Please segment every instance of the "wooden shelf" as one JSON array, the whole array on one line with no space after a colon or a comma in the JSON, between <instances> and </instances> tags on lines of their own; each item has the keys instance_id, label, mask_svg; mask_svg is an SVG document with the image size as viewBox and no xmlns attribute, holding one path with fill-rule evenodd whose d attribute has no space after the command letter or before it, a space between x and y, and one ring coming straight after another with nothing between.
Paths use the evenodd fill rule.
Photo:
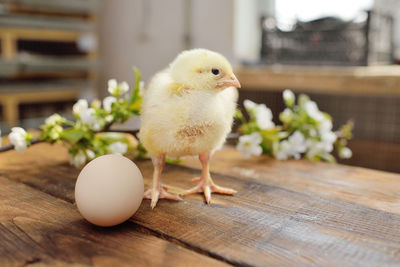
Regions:
<instances>
[{"instance_id":1,"label":"wooden shelf","mask_svg":"<svg viewBox=\"0 0 400 267\"><path fill-rule=\"evenodd\" d=\"M44 82L40 82L32 84L23 82L14 84L0 85L0 103L3 107L3 111L5 120L9 125L16 125L19 120L19 113L18 106L22 104L31 103L39 103L74 100L78 97L79 93L82 89L93 87L93 84L85 80L59 80L61 81Z\"/></svg>"},{"instance_id":2,"label":"wooden shelf","mask_svg":"<svg viewBox=\"0 0 400 267\"><path fill-rule=\"evenodd\" d=\"M97 39L97 22L96 18L101 2L97 0L71 0L67 1L61 0L0 0L0 7L3 11L0 17L0 39L1 43L0 76L2 80L0 87L0 103L3 107L3 113L6 123L12 126L19 123L18 105L29 103L68 101L77 99L81 91L85 89L94 90L94 81L97 76L98 65L97 56L97 49L95 45L90 51L79 49L79 42L81 37ZM76 81L77 78L85 80Z\"/></svg>"},{"instance_id":3,"label":"wooden shelf","mask_svg":"<svg viewBox=\"0 0 400 267\"><path fill-rule=\"evenodd\" d=\"M11 60L0 60L0 69L4 69L4 72L0 72L0 77L17 76L27 76L35 74L46 74L50 73L54 74L58 73L63 77L66 73L64 72L88 72L97 70L98 66L98 61L89 59L86 57L66 57L64 58L56 57L34 56L26 54L27 55L18 55L15 59Z\"/></svg>"},{"instance_id":4,"label":"wooden shelf","mask_svg":"<svg viewBox=\"0 0 400 267\"><path fill-rule=\"evenodd\" d=\"M305 67L283 66L272 66L270 67L246 67L238 68L235 73L242 85L242 90L269 90L274 91L289 88L295 91L314 92L318 93L339 94L368 95L393 95L400 96L400 66L379 66L357 67Z\"/></svg>"},{"instance_id":5,"label":"wooden shelf","mask_svg":"<svg viewBox=\"0 0 400 267\"><path fill-rule=\"evenodd\" d=\"M34 28L53 29L59 30L82 31L94 31L94 23L83 19L71 18L57 18L46 16L13 15L2 15L0 18L0 26L7 27L23 28L24 27Z\"/></svg>"},{"instance_id":6,"label":"wooden shelf","mask_svg":"<svg viewBox=\"0 0 400 267\"><path fill-rule=\"evenodd\" d=\"M4 9L8 12L12 13L19 12L25 12L28 10L32 10L38 12L57 12L71 14L91 14L99 12L100 5L99 1L87 0L67 0L69 1L61 0L17 0L19 1L11 0L0 0L0 4L4 5Z\"/></svg>"}]
</instances>

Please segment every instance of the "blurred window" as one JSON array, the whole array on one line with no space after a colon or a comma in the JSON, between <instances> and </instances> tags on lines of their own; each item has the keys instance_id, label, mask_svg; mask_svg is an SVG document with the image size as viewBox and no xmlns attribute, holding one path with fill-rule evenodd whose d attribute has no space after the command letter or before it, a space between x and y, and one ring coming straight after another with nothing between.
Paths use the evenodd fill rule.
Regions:
<instances>
[{"instance_id":1,"label":"blurred window","mask_svg":"<svg viewBox=\"0 0 400 267\"><path fill-rule=\"evenodd\" d=\"M296 0L279 0L275 2L275 15L278 27L282 30L291 30L293 26L298 20L303 21L308 21L324 17L332 16L340 18L344 20L351 20L357 17L360 11L369 10L373 7L373 0L336 0L332 1L310 0L304 0L300 1Z\"/></svg>"}]
</instances>

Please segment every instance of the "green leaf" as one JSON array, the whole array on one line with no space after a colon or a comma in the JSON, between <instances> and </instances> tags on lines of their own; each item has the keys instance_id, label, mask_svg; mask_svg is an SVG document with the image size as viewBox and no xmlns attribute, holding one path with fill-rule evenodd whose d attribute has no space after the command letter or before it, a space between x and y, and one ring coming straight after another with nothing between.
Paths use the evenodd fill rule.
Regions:
<instances>
[{"instance_id":1,"label":"green leaf","mask_svg":"<svg viewBox=\"0 0 400 267\"><path fill-rule=\"evenodd\" d=\"M116 142L120 142L127 143L128 141L125 135L125 134L117 132L107 132L95 135L105 143L110 144Z\"/></svg>"},{"instance_id":2,"label":"green leaf","mask_svg":"<svg viewBox=\"0 0 400 267\"><path fill-rule=\"evenodd\" d=\"M326 161L330 163L336 163L336 161L335 157L328 153L323 153L321 156L321 158L325 161Z\"/></svg>"},{"instance_id":3,"label":"green leaf","mask_svg":"<svg viewBox=\"0 0 400 267\"><path fill-rule=\"evenodd\" d=\"M247 121L242 112L240 109L236 109L236 111L234 117L236 119L240 120L242 124L246 124L247 122Z\"/></svg>"},{"instance_id":4,"label":"green leaf","mask_svg":"<svg viewBox=\"0 0 400 267\"><path fill-rule=\"evenodd\" d=\"M185 161L181 158L176 158L166 157L166 163L173 164L180 164L184 162Z\"/></svg>"},{"instance_id":5,"label":"green leaf","mask_svg":"<svg viewBox=\"0 0 400 267\"><path fill-rule=\"evenodd\" d=\"M271 155L272 157L273 153L273 143L270 141L263 140L263 142L259 145L261 146L263 150L263 154Z\"/></svg>"},{"instance_id":6,"label":"green leaf","mask_svg":"<svg viewBox=\"0 0 400 267\"><path fill-rule=\"evenodd\" d=\"M256 123L255 122L251 122L249 123L240 125L239 132L243 135L247 135L257 131L259 131L259 129Z\"/></svg>"},{"instance_id":7,"label":"green leaf","mask_svg":"<svg viewBox=\"0 0 400 267\"><path fill-rule=\"evenodd\" d=\"M135 77L135 81L134 88L132 94L131 100L130 102L132 106L140 97L140 87L141 75L139 70L135 67L134 66Z\"/></svg>"},{"instance_id":8,"label":"green leaf","mask_svg":"<svg viewBox=\"0 0 400 267\"><path fill-rule=\"evenodd\" d=\"M85 133L85 131L78 129L66 129L68 130L64 130L61 135L61 139L65 140L66 141L71 144L74 144L84 137Z\"/></svg>"},{"instance_id":9,"label":"green leaf","mask_svg":"<svg viewBox=\"0 0 400 267\"><path fill-rule=\"evenodd\" d=\"M148 155L147 151L146 150L142 144L142 143L139 142L138 146L136 147L137 151L136 156L135 154L135 159L143 159L147 157Z\"/></svg>"},{"instance_id":10,"label":"green leaf","mask_svg":"<svg viewBox=\"0 0 400 267\"><path fill-rule=\"evenodd\" d=\"M139 97L137 100L132 103L131 101L131 103L129 109L130 107L131 113L132 111L135 115L139 115L142 102L142 99Z\"/></svg>"}]
</instances>

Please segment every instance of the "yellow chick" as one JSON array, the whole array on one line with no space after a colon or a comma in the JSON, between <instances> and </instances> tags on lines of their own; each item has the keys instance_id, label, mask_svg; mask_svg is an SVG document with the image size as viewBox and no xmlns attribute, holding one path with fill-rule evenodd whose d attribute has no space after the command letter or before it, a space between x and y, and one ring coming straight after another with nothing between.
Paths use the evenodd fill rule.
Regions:
<instances>
[{"instance_id":1,"label":"yellow chick","mask_svg":"<svg viewBox=\"0 0 400 267\"><path fill-rule=\"evenodd\" d=\"M151 155L154 167L153 182L152 188L145 192L144 197L151 199L151 208L155 207L159 198L163 198L175 200L182 200L179 196L167 192L168 186L161 184L160 179L166 156L176 157L192 155L198 155L202 166L202 176L193 180L199 184L180 195L187 195L204 191L205 201L210 204L211 198L211 192L226 194L235 194L235 190L218 186L212 180L209 171L209 162L211 153L223 145L227 135L230 131L236 107L237 93L236 87L240 87L240 83L234 75L230 64L225 57L218 53L204 49L194 49L181 52L167 69L158 73L153 77L145 94L141 112L142 123L139 135L140 140Z\"/></svg>"}]
</instances>

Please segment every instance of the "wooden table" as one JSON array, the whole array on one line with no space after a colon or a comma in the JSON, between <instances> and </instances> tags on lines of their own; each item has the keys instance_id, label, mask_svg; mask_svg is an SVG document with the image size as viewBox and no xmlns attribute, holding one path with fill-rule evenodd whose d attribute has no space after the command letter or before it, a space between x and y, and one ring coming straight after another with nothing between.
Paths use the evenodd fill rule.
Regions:
<instances>
[{"instance_id":1,"label":"wooden table","mask_svg":"<svg viewBox=\"0 0 400 267\"><path fill-rule=\"evenodd\" d=\"M79 171L68 165L66 149L56 145L40 144L32 147L22 154L11 151L0 154L0 266L20 266L26 264L62 265L73 264L108 266L144 266L154 265L177 266L221 266L230 264L252 266L278 265L361 266L392 266L400 264L400 175L359 168L302 161L278 161L263 157L245 160L230 146L215 154L211 168L215 182L239 190L236 196L213 195L212 205L205 205L201 195L188 196L181 202L160 201L154 210L150 209L148 200L143 202L138 212L127 222L115 227L107 228L96 227L88 223L80 216L74 203L74 184ZM191 178L200 174L199 165L196 159L188 159L181 165L167 165L162 179L176 192L192 186ZM137 163L145 178L146 187L150 185L152 168L151 161L145 160Z\"/></svg>"}]
</instances>

